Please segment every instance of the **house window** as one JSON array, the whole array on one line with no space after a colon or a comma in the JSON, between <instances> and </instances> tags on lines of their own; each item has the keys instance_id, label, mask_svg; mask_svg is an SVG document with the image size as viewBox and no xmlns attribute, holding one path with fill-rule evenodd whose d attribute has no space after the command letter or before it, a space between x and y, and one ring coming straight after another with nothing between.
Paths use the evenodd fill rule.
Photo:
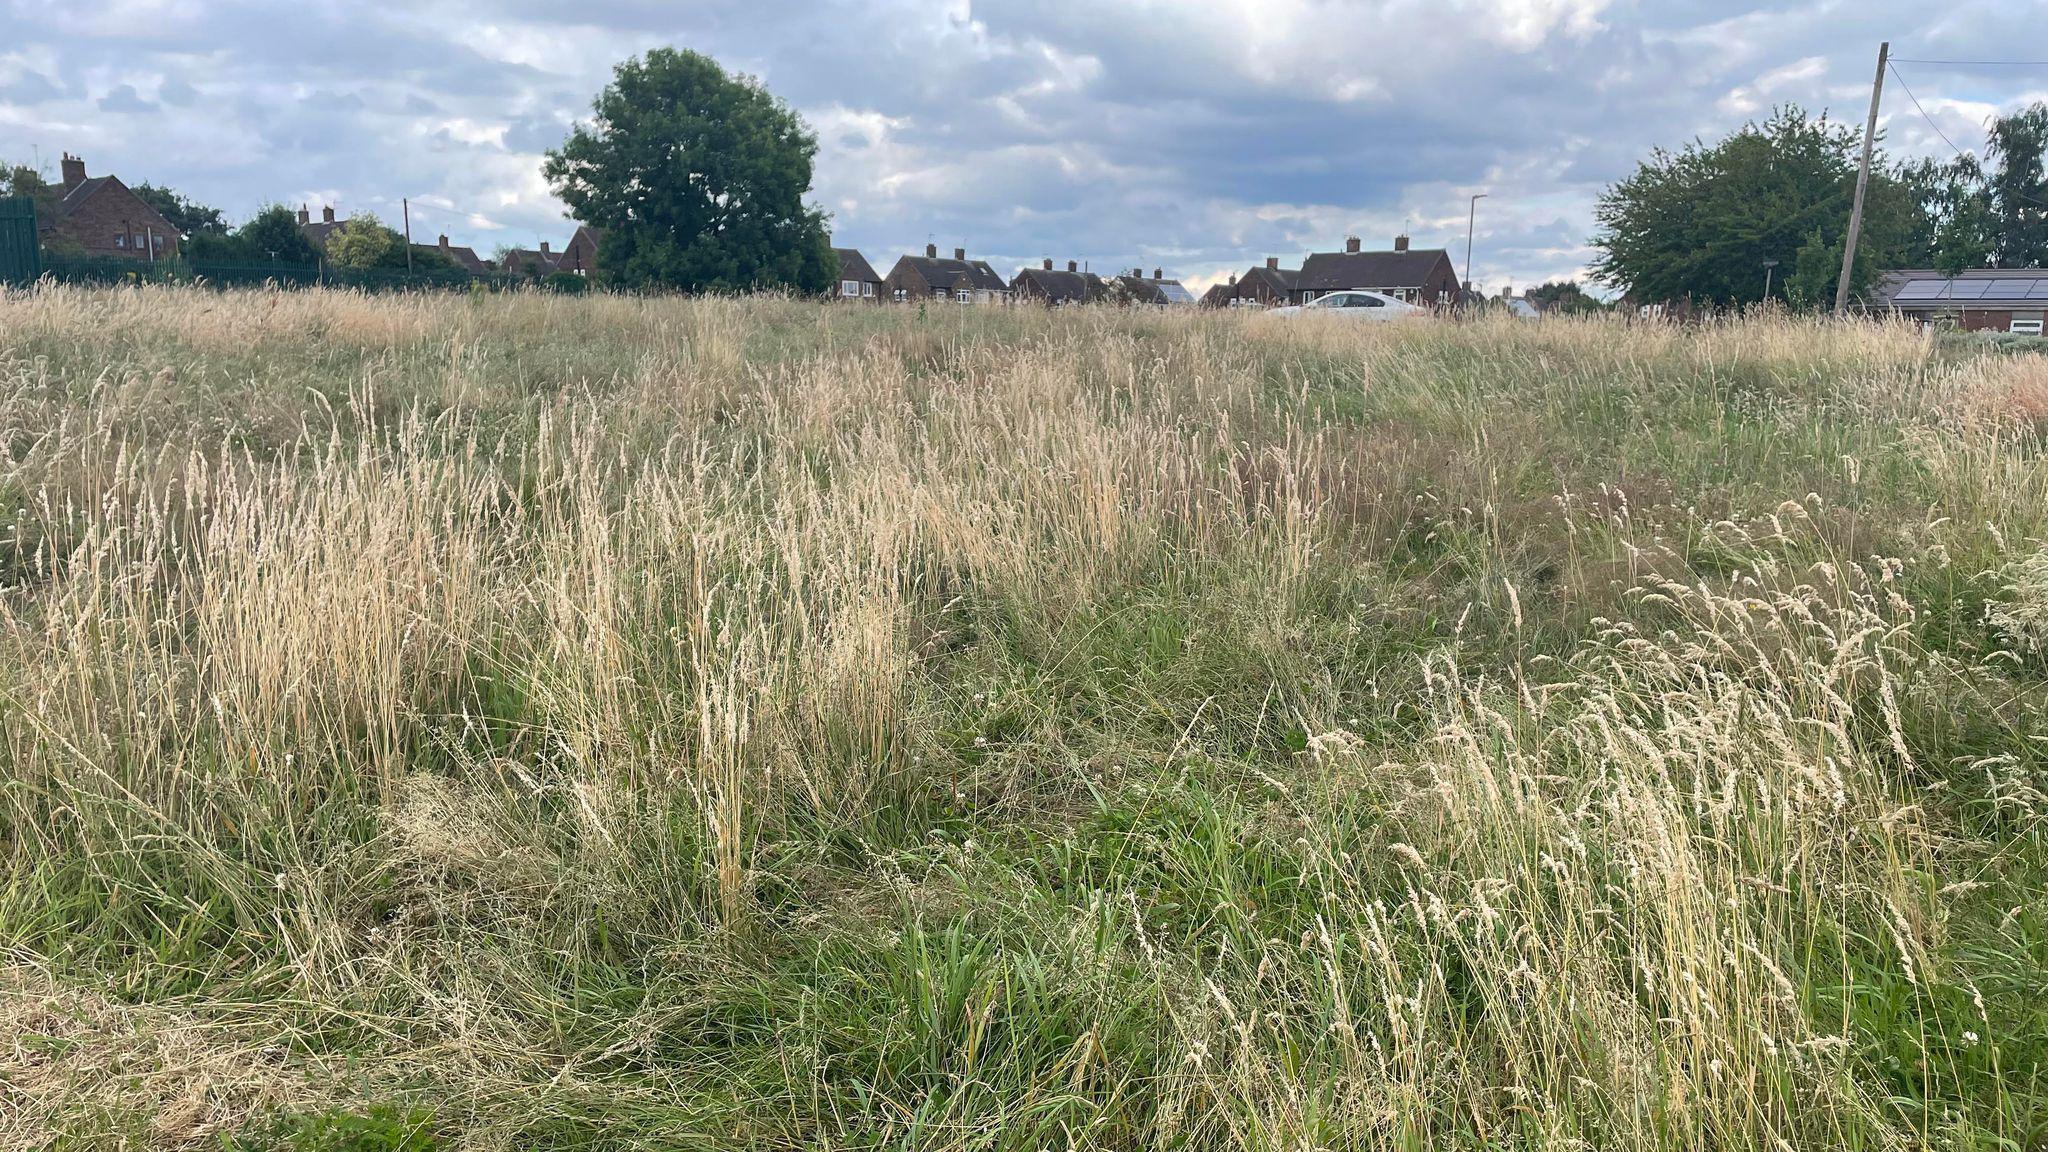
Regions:
<instances>
[{"instance_id":1,"label":"house window","mask_svg":"<svg viewBox=\"0 0 2048 1152\"><path fill-rule=\"evenodd\" d=\"M959 302L971 302L973 298L972 291L965 289L959 289L956 295Z\"/></svg>"},{"instance_id":2,"label":"house window","mask_svg":"<svg viewBox=\"0 0 2048 1152\"><path fill-rule=\"evenodd\" d=\"M861 284L855 280L841 280L841 295L847 297L853 297L861 295Z\"/></svg>"},{"instance_id":3,"label":"house window","mask_svg":"<svg viewBox=\"0 0 2048 1152\"><path fill-rule=\"evenodd\" d=\"M2032 319L2015 319L2011 321L2009 328L2010 334L2038 336L2043 335L2044 323L2039 317Z\"/></svg>"},{"instance_id":4,"label":"house window","mask_svg":"<svg viewBox=\"0 0 2048 1152\"><path fill-rule=\"evenodd\" d=\"M125 233L116 233L113 242L113 246L118 249L126 248L127 238Z\"/></svg>"},{"instance_id":5,"label":"house window","mask_svg":"<svg viewBox=\"0 0 2048 1152\"><path fill-rule=\"evenodd\" d=\"M896 302L901 303L907 301L907 291L901 288L893 289L893 298Z\"/></svg>"},{"instance_id":6,"label":"house window","mask_svg":"<svg viewBox=\"0 0 2048 1152\"><path fill-rule=\"evenodd\" d=\"M859 293L864 297L872 297L876 295L875 287L874 283L864 282L860 285L861 292Z\"/></svg>"}]
</instances>

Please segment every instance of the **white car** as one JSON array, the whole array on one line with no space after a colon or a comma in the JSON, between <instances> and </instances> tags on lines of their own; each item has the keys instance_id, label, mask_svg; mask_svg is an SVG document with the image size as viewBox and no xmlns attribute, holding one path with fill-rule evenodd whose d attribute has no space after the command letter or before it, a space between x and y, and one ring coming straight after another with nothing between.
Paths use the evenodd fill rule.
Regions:
<instances>
[{"instance_id":1,"label":"white car","mask_svg":"<svg viewBox=\"0 0 2048 1152\"><path fill-rule=\"evenodd\" d=\"M1271 309L1273 315L1340 315L1348 319L1367 321L1385 321L1426 315L1425 309L1382 293L1363 290L1348 290L1328 294L1302 305Z\"/></svg>"}]
</instances>

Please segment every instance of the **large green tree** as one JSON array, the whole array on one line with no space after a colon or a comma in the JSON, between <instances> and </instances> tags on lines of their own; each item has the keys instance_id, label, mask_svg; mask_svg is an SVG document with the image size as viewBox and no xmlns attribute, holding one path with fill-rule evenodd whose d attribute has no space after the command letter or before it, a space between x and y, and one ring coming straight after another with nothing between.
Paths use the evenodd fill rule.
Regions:
<instances>
[{"instance_id":1,"label":"large green tree","mask_svg":"<svg viewBox=\"0 0 2048 1152\"><path fill-rule=\"evenodd\" d=\"M186 198L169 188L144 183L135 186L130 190L141 200L162 215L167 222L183 236L187 238L197 235L225 236L230 229L220 210Z\"/></svg>"},{"instance_id":2,"label":"large green tree","mask_svg":"<svg viewBox=\"0 0 2048 1152\"><path fill-rule=\"evenodd\" d=\"M1659 149L1631 176L1605 190L1595 212L1601 229L1591 242L1601 253L1592 266L1596 278L1645 303L1689 298L1705 304L1730 305L1760 301L1765 290L1765 260L1793 267L1804 249L1812 262L1816 233L1821 247L1840 251L1852 200L1861 143L1859 130L1810 116L1790 105L1712 145L1697 141L1674 153ZM1860 288L1881 268L1894 265L1914 233L1922 210L1911 191L1890 173L1881 156L1874 159L1852 287ZM1807 286L1830 299L1839 270L1822 285Z\"/></svg>"},{"instance_id":3,"label":"large green tree","mask_svg":"<svg viewBox=\"0 0 2048 1152\"><path fill-rule=\"evenodd\" d=\"M824 215L804 202L812 181L816 139L794 112L750 77L729 75L713 60L691 50L658 49L621 63L593 106L594 116L546 158L544 174L577 220L605 229L598 259L599 274L609 282L717 291L787 288L802 292L822 292L837 275Z\"/></svg>"},{"instance_id":4,"label":"large green tree","mask_svg":"<svg viewBox=\"0 0 2048 1152\"><path fill-rule=\"evenodd\" d=\"M2035 268L2048 266L2048 171L2044 171L2044 162L2048 162L2048 103L2036 103L2020 111L1995 119L1989 131L1987 151L1997 166L1987 179L1991 258L2001 268Z\"/></svg>"},{"instance_id":5,"label":"large green tree","mask_svg":"<svg viewBox=\"0 0 2048 1152\"><path fill-rule=\"evenodd\" d=\"M186 258L201 262L238 262L306 265L318 263L321 254L303 234L292 209L279 205L269 205L227 236L203 232L191 236L185 247Z\"/></svg>"}]
</instances>

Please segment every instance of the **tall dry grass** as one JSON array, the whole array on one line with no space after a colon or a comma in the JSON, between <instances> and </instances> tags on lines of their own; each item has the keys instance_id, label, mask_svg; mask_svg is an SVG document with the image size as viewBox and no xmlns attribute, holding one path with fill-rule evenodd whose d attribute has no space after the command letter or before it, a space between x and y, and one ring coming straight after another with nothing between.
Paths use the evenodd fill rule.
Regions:
<instances>
[{"instance_id":1,"label":"tall dry grass","mask_svg":"<svg viewBox=\"0 0 2048 1152\"><path fill-rule=\"evenodd\" d=\"M787 302L225 293L157 289L12 293L0 305L0 825L9 867L0 930L26 982L8 983L7 1113L30 1146L197 1146L274 1114L400 1101L429 1108L450 1146L1371 1147L2024 1147L2041 1139L2048 1027L2023 987L2048 971L2043 918L2040 544L2047 506L2032 357L1988 357L1894 327L1775 320L1686 329L1595 320L1360 328L1220 316L831 309ZM95 1020L174 1014L231 1074L165 1095L167 1057L139 1054L140 1080L52 1073L52 1044L103 1055L132 1040L48 1023L53 986L93 997Z\"/></svg>"}]
</instances>

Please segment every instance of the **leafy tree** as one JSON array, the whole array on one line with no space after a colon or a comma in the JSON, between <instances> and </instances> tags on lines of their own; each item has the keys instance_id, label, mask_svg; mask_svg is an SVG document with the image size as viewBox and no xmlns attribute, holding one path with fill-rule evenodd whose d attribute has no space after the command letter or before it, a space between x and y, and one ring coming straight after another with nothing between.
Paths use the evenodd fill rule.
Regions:
<instances>
[{"instance_id":1,"label":"leafy tree","mask_svg":"<svg viewBox=\"0 0 2048 1152\"><path fill-rule=\"evenodd\" d=\"M0 163L0 196L29 198L33 203L38 218L45 221L55 219L57 205L63 195L61 187L52 184L44 173L28 165Z\"/></svg>"},{"instance_id":2,"label":"leafy tree","mask_svg":"<svg viewBox=\"0 0 2048 1152\"><path fill-rule=\"evenodd\" d=\"M220 210L185 198L170 189L145 183L131 187L137 197L157 212L184 237L189 238L200 235L226 236L229 228Z\"/></svg>"},{"instance_id":3,"label":"leafy tree","mask_svg":"<svg viewBox=\"0 0 2048 1152\"><path fill-rule=\"evenodd\" d=\"M1591 241L1602 253L1592 266L1597 279L1640 301L1666 301L1689 297L1706 304L1731 305L1760 301L1764 292L1764 260L1793 263L1816 231L1838 251L1845 234L1861 145L1860 130L1809 117L1797 106L1786 106L1760 125L1752 122L1714 146L1696 140L1675 154L1659 148L1633 175L1604 191L1595 213L1602 230ZM1921 210L1909 189L1874 157L1852 285L1860 287L1880 268L1894 264L1913 234ZM1833 275L1824 293L1831 298Z\"/></svg>"},{"instance_id":4,"label":"leafy tree","mask_svg":"<svg viewBox=\"0 0 2048 1152\"><path fill-rule=\"evenodd\" d=\"M593 104L594 120L576 128L560 148L548 154L543 173L577 220L605 229L598 265L609 281L730 292L783 286L801 292L823 292L837 275L824 215L803 201L811 186L816 139L796 114L750 77L728 75L714 60L695 52L663 48L623 62Z\"/></svg>"},{"instance_id":5,"label":"leafy tree","mask_svg":"<svg viewBox=\"0 0 2048 1152\"><path fill-rule=\"evenodd\" d=\"M304 235L292 210L281 205L269 205L226 237L217 237L204 233L194 236L186 247L188 258L197 261L309 264L319 263L320 253Z\"/></svg>"},{"instance_id":6,"label":"leafy tree","mask_svg":"<svg viewBox=\"0 0 2048 1152\"><path fill-rule=\"evenodd\" d=\"M1816 309L1832 304L1836 282L1839 277L1842 257L1841 244L1828 242L1823 228L1816 226L1799 247L1784 280L1786 299L1795 309Z\"/></svg>"},{"instance_id":7,"label":"leafy tree","mask_svg":"<svg viewBox=\"0 0 2048 1152\"><path fill-rule=\"evenodd\" d=\"M1921 159L1900 168L1898 177L1920 207L1899 261L1904 265L1934 267L1953 273L1968 268L1988 265L1991 251L1990 200L1983 170L1974 157L1966 154L1947 161Z\"/></svg>"},{"instance_id":8,"label":"leafy tree","mask_svg":"<svg viewBox=\"0 0 2048 1152\"><path fill-rule=\"evenodd\" d=\"M403 237L382 224L374 214L363 212L354 215L343 225L329 235L326 246L327 261L336 268L357 269L386 268L395 266L403 268L405 255Z\"/></svg>"},{"instance_id":9,"label":"leafy tree","mask_svg":"<svg viewBox=\"0 0 2048 1152\"><path fill-rule=\"evenodd\" d=\"M1562 314L1580 314L1606 311L1606 305L1586 292L1576 280L1548 281L1527 291L1524 298L1547 312Z\"/></svg>"},{"instance_id":10,"label":"leafy tree","mask_svg":"<svg viewBox=\"0 0 2048 1152\"><path fill-rule=\"evenodd\" d=\"M2025 109L1994 121L1988 135L1988 152L1998 165L1987 181L1991 255L1998 268L2024 268L2048 266L2048 173L2044 173L2044 158L2048 158L2048 103L2036 103Z\"/></svg>"}]
</instances>

